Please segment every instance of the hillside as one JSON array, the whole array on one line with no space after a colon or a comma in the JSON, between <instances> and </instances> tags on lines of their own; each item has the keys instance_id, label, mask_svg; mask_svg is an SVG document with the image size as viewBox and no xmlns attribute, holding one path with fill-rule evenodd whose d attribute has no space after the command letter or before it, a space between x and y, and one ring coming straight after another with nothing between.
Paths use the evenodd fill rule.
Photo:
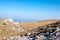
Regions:
<instances>
[{"instance_id":1,"label":"hillside","mask_svg":"<svg viewBox=\"0 0 60 40\"><path fill-rule=\"evenodd\" d=\"M35 28L41 27L49 24L55 23L59 21L60 21L60 20L46 20L39 22L41 21L37 22L24 22L18 23L20 22L15 22L11 19L8 18L0 20L0 37L5 37L18 35L23 35L27 33L27 34L31 32L32 34L32 31L29 31Z\"/></svg>"},{"instance_id":2,"label":"hillside","mask_svg":"<svg viewBox=\"0 0 60 40\"><path fill-rule=\"evenodd\" d=\"M9 19L4 19L0 20L0 37L5 37L12 36L20 34L20 32L21 32L25 31L20 27L19 22L13 22L13 20Z\"/></svg>"},{"instance_id":3,"label":"hillside","mask_svg":"<svg viewBox=\"0 0 60 40\"><path fill-rule=\"evenodd\" d=\"M43 26L50 24L55 23L59 21L60 21L60 20L50 19L52 20L45 20L37 22L22 22L21 21L20 26L26 30L24 31L28 31L32 29L37 28Z\"/></svg>"}]
</instances>

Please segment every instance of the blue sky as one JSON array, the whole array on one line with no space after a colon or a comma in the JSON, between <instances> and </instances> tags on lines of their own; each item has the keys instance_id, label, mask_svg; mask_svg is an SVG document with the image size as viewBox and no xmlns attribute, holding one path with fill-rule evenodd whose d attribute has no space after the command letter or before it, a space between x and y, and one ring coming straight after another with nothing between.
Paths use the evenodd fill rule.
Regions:
<instances>
[{"instance_id":1,"label":"blue sky","mask_svg":"<svg viewBox=\"0 0 60 40\"><path fill-rule=\"evenodd\" d=\"M60 1L58 0L48 0L50 1L46 0L0 0L0 18L12 18L16 21L37 21L49 19L60 19Z\"/></svg>"}]
</instances>

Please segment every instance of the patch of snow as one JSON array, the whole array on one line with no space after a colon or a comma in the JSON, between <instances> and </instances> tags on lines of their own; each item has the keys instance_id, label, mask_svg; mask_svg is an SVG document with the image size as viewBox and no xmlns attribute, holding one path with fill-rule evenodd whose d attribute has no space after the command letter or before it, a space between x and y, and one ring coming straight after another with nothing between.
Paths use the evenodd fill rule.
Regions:
<instances>
[{"instance_id":1,"label":"patch of snow","mask_svg":"<svg viewBox=\"0 0 60 40\"><path fill-rule=\"evenodd\" d=\"M4 22L8 22L6 21L11 22L15 22L11 19L13 18L7 18L9 19L5 19Z\"/></svg>"},{"instance_id":2,"label":"patch of snow","mask_svg":"<svg viewBox=\"0 0 60 40\"><path fill-rule=\"evenodd\" d=\"M17 29L18 31L23 32L24 30L24 29L20 27L20 28Z\"/></svg>"},{"instance_id":3,"label":"patch of snow","mask_svg":"<svg viewBox=\"0 0 60 40\"><path fill-rule=\"evenodd\" d=\"M0 34L2 31L3 30L0 30Z\"/></svg>"},{"instance_id":4,"label":"patch of snow","mask_svg":"<svg viewBox=\"0 0 60 40\"><path fill-rule=\"evenodd\" d=\"M2 24L0 24L0 29L2 26Z\"/></svg>"},{"instance_id":5,"label":"patch of snow","mask_svg":"<svg viewBox=\"0 0 60 40\"><path fill-rule=\"evenodd\" d=\"M19 24L19 22L15 22L12 24Z\"/></svg>"}]
</instances>

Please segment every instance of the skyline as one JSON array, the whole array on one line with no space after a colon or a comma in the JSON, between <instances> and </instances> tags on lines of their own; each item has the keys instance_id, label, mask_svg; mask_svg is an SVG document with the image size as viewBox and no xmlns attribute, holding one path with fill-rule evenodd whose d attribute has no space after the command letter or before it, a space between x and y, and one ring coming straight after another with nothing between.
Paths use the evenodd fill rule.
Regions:
<instances>
[{"instance_id":1,"label":"skyline","mask_svg":"<svg viewBox=\"0 0 60 40\"><path fill-rule=\"evenodd\" d=\"M4 1L0 0L0 18L12 18L16 21L37 21L49 19L60 19L60 1L58 0L48 0L50 1L46 0L45 1L43 0L4 0L6 1L2 0Z\"/></svg>"}]
</instances>

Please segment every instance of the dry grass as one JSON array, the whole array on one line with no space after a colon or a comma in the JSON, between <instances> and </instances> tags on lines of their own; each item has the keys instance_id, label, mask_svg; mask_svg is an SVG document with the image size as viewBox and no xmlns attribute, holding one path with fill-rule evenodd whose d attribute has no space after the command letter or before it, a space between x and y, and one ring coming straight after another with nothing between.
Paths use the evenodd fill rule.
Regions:
<instances>
[{"instance_id":1,"label":"dry grass","mask_svg":"<svg viewBox=\"0 0 60 40\"><path fill-rule=\"evenodd\" d=\"M23 29L24 27L24 30L28 32L29 30L39 27L44 26L49 24L54 23L60 20L43 20L45 21L37 22L21 22L20 25Z\"/></svg>"},{"instance_id":2,"label":"dry grass","mask_svg":"<svg viewBox=\"0 0 60 40\"><path fill-rule=\"evenodd\" d=\"M8 20L6 21L6 25L4 24L6 19L3 20L0 20L0 25L3 25L1 26L0 26L0 30L2 30L0 33L0 37L5 37L17 35L23 34L23 35L30 32L29 31L29 30L39 27L44 26L49 24L54 23L60 20L47 20L39 22L22 22L18 25L20 26L12 24L15 22L10 22L10 20ZM22 32L21 32L17 30L6 30L6 28L10 29L10 27L14 27L19 28L17 27L21 27L25 30ZM11 26L12 25L14 26Z\"/></svg>"}]
</instances>

